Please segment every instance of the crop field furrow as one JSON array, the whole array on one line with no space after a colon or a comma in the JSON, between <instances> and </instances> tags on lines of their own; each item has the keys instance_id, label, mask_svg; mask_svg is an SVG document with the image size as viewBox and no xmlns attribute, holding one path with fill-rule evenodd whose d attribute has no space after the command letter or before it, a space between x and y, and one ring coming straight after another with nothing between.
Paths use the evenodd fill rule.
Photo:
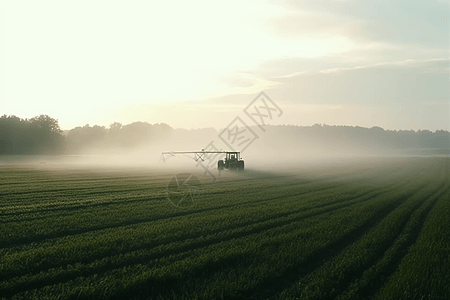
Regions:
<instances>
[{"instance_id":1,"label":"crop field furrow","mask_svg":"<svg viewBox=\"0 0 450 300\"><path fill-rule=\"evenodd\" d=\"M67 196L72 196L75 192L78 198L79 198L109 194L114 192L119 193L126 193L138 191L144 191L148 189L147 187L130 188L124 189L120 189L116 186L113 188L107 187L102 189L88 188L84 189L68 190L42 191L38 193L31 193L22 199L17 199L16 202L12 202L9 207L24 207L24 205L20 205L21 201L26 201L29 199L33 199L33 202L28 204L30 206L44 207L45 210L49 206L57 205L61 204L61 200L67 199ZM21 194L11 194L9 195L1 195L6 200L8 200L8 196L16 198ZM8 206L1 206L0 209L8 211ZM46 202L40 202L41 199Z\"/></svg>"},{"instance_id":2,"label":"crop field furrow","mask_svg":"<svg viewBox=\"0 0 450 300\"><path fill-rule=\"evenodd\" d=\"M363 224L362 227L357 227L356 232L349 232L348 236L344 236L333 243L329 244L329 248L323 246L319 248L318 253L312 254L309 258L308 255L305 259L306 262L314 261L318 261L329 256L331 251L335 251L337 245L341 243L347 244L352 242L354 234L359 230L361 235L367 226L367 224ZM267 295L265 288L269 285L269 286L273 287L272 284L277 286L289 278L281 276L277 278L282 279L278 281L273 276L273 273L270 272L265 275L270 277L265 281L262 281L256 288L249 290L247 289L248 293L244 293L246 298L249 294L259 294L260 296ZM298 270L305 270L308 263L300 264L293 267L298 273ZM296 240L292 237L282 240ZM274 273L279 275L279 270ZM390 211L389 207L386 211ZM325 250L329 251L321 252ZM241 264L244 262L240 262Z\"/></svg>"},{"instance_id":3,"label":"crop field furrow","mask_svg":"<svg viewBox=\"0 0 450 300\"><path fill-rule=\"evenodd\" d=\"M31 238L25 239L22 234L22 241L17 240L9 243L16 245L23 243L39 241L43 239L54 238L60 236L64 236L72 234L78 234L91 231L132 225L136 225L140 223L149 222L156 220L169 219L174 217L185 216L193 214L203 213L212 210L230 208L237 206L244 208L246 204L250 206L255 206L255 201L242 201L241 203L228 204L216 207L200 209L195 211L179 212L163 216L157 216L147 217L140 219L133 216L131 221L127 222L122 220L118 223L116 222L112 224L106 224L102 222L103 227L95 226L84 229L79 229L73 228L68 231L60 232L59 234L51 235L35 235ZM279 196L274 198L267 198L262 200L262 202L269 202L278 199L282 199L289 198L286 196ZM308 192L297 193L293 195L289 195L289 197L297 197L303 195L312 194L316 191L310 191ZM165 198L159 197L157 198L146 199L149 201L160 200ZM128 203L130 204L137 200L126 200L121 203ZM106 203L98 203L99 206L106 207ZM25 221L20 226L28 227ZM35 223L36 228L36 220L32 220L29 222ZM320 192L324 192L325 190L321 188ZM138 200L137 202L146 201L145 200ZM262 203L257 201L259 206ZM80 213L85 213L88 211L83 211ZM57 215L59 219L62 215ZM48 225L44 222L44 226ZM6 240L5 245L8 243Z\"/></svg>"},{"instance_id":4,"label":"crop field furrow","mask_svg":"<svg viewBox=\"0 0 450 300\"><path fill-rule=\"evenodd\" d=\"M88 181L87 182L88 184L89 182L91 186L88 188L77 187L77 189L68 189L66 186L65 190L70 191L68 192L87 190L98 189L98 183L94 183L96 184L94 185ZM32 196L41 195L44 193L49 191L44 190L43 191L41 187L39 193L32 191L30 192L36 194ZM119 186L123 186L128 187L125 183L125 185L121 182L117 182L117 184L113 186L106 188L110 188L112 187L116 188L118 183ZM279 186L285 188L285 187L282 182L280 186L279 182L278 180L277 184L277 188ZM100 185L100 187L104 189L105 187L105 185ZM295 185L299 185L299 183L298 182L293 184L295 188ZM125 190L117 190L117 192L122 192ZM65 191L63 190L53 190L57 192L60 191ZM111 193L114 190L110 190ZM42 197L45 198L49 198L47 197ZM91 181L94 181L95 177L94 179ZM136 182L133 183L136 184ZM17 194L17 192L14 193ZM317 184L317 179L316 182Z\"/></svg>"},{"instance_id":5,"label":"crop field furrow","mask_svg":"<svg viewBox=\"0 0 450 300\"><path fill-rule=\"evenodd\" d=\"M17 212L7 212L8 207L4 208L4 212L0 212L2 215L2 219L7 219L8 216L20 216L29 211L29 218L36 214L42 214L44 213L50 215L52 213L59 216L61 212L72 212L75 210L81 210L85 211L92 208L109 206L113 205L130 204L134 202L142 202L163 199L167 199L167 196L149 196L144 194L145 190L138 189L140 190L134 190L134 192L138 191L143 193L136 195L127 194L131 191L121 191L113 197L121 200L106 199L98 200L97 198L89 199L82 199L75 201L67 201L67 204L62 198L60 202L56 202L40 205L38 210L34 205L19 206L15 208L23 211ZM122 193L126 197L119 197Z\"/></svg>"},{"instance_id":6,"label":"crop field furrow","mask_svg":"<svg viewBox=\"0 0 450 300\"><path fill-rule=\"evenodd\" d=\"M402 231L392 245L385 252L383 256L360 276L352 282L346 292L340 295L339 299L350 299L373 298L378 290L388 281L390 276L397 270L403 257L408 253L410 248L415 244L419 236L421 230L430 212L436 204L439 199L444 195L450 193L450 187L447 185L424 202L420 208L412 214L410 219Z\"/></svg>"},{"instance_id":7,"label":"crop field furrow","mask_svg":"<svg viewBox=\"0 0 450 300\"><path fill-rule=\"evenodd\" d=\"M350 204L345 204L348 202L343 199L337 204L331 206L333 207L323 207L323 206L308 208L308 207L299 209L294 211L289 211L284 213L272 214L267 217L255 219L245 220L227 226L227 231L234 230L239 230L238 232L229 237L224 236L222 235L218 241L228 238L235 238L276 227L279 226L303 219L314 217L327 212L345 207L354 203L359 203L371 199L374 195L366 195L364 197L359 196L355 198L349 198ZM207 232L201 230L192 234L187 233L183 234L183 239L193 239L198 238L204 235L214 235L223 230L220 226L216 231ZM140 244L135 247L140 248L147 245L144 244ZM251 228L246 228L251 224ZM160 243L165 243L162 239ZM179 237L176 241L180 241ZM136 249L129 249L134 251ZM71 261L66 263L72 263ZM166 242L171 242L170 240ZM105 254L100 254L101 256Z\"/></svg>"},{"instance_id":8,"label":"crop field furrow","mask_svg":"<svg viewBox=\"0 0 450 300\"><path fill-rule=\"evenodd\" d=\"M428 215L416 241L408 250L407 254L400 261L398 267L385 284L375 295L374 299L416 299L420 298L427 299L449 299L450 291L448 284L450 281L450 256L448 255L450 247L450 242L448 238L450 231L450 220L448 216L450 212L450 192L441 196ZM450 179L448 173L446 178Z\"/></svg>"},{"instance_id":9,"label":"crop field furrow","mask_svg":"<svg viewBox=\"0 0 450 300\"><path fill-rule=\"evenodd\" d=\"M303 281L303 286L295 285L295 289L304 291L301 294L293 293L296 297L305 297L309 299L321 299L328 298L333 299L353 280L361 277L364 270L382 257L385 252L400 236L402 232L415 213L418 215L425 215L431 208L437 198L447 190L445 183L441 182L437 188L438 192L434 189L424 192L414 200L410 200L404 203L398 212L394 210L380 222L379 228L375 227L364 237L359 240L339 256L322 266L322 270L315 271L318 273L310 276L309 280ZM364 256L356 260L349 259L355 257L358 253L364 253ZM329 280L324 280L320 277L326 273ZM383 239L380 239L380 232L384 232ZM420 229L420 221L418 225Z\"/></svg>"},{"instance_id":10,"label":"crop field furrow","mask_svg":"<svg viewBox=\"0 0 450 300\"><path fill-rule=\"evenodd\" d=\"M67 277L67 273L66 275L59 273L58 276L51 276L54 277L56 279L58 279L58 281L62 279L66 279ZM94 270L92 273L93 274L98 274L100 270ZM23 289L27 286L21 286L17 289L19 290ZM91 272L86 272L85 270L84 274L86 275L91 274ZM28 281L29 283L33 283L33 282L29 277ZM9 292L8 291L7 289L2 291L5 293ZM204 271L201 267L200 270L203 274L204 272ZM330 245L331 250L335 245ZM171 253L167 253L166 255L172 255ZM143 262L139 262L139 264L141 263L145 263ZM120 266L120 268L123 267L125 266ZM44 278L44 282L46 282L45 280ZM110 267L112 267L111 265ZM36 284L35 282L34 284Z\"/></svg>"},{"instance_id":11,"label":"crop field furrow","mask_svg":"<svg viewBox=\"0 0 450 300\"><path fill-rule=\"evenodd\" d=\"M70 207L70 202L66 201L67 203L63 202L65 201L61 201L58 203L51 202L47 204L44 204L48 207L46 207L41 211L48 212L46 211L51 211L53 209L57 211L62 209L66 206L68 210ZM94 199L90 201L86 201L84 195L77 195L78 198L80 198L80 202L85 202L86 204L97 201L94 197ZM37 210L35 204L27 206L22 205L21 205L16 206L19 208L23 208L27 207L28 210L34 207L34 211L38 212L40 210ZM116 193L119 192L125 193L129 191L119 190L117 190ZM139 189L134 189L134 191L145 191L145 188L141 190ZM58 206L56 205L61 205L61 207L51 208L49 206ZM22 214L23 212L22 210L21 212L17 212L16 214ZM336 187L336 185L332 185L334 186L330 186L330 188ZM48 195L43 198L49 199ZM102 205L104 203L98 203L98 205ZM3 212L7 215L10 213L8 213ZM298 195L302 195L300 194L295 194ZM79 207L83 208L82 206Z\"/></svg>"},{"instance_id":12,"label":"crop field furrow","mask_svg":"<svg viewBox=\"0 0 450 300\"><path fill-rule=\"evenodd\" d=\"M69 201L67 207L62 206L58 208L54 208L46 210L44 210L45 214L43 214L40 210L36 210L31 214L24 215L23 213L3 213L1 219L2 223L15 222L19 221L24 222L32 222L40 219L44 219L57 216L58 217L62 217L65 215L74 215L73 209L82 209L81 213L90 212L94 208L98 207L103 210L106 206L111 209L119 209L118 205L136 203L142 202L146 202L164 199L167 197L156 197L148 198L148 196L140 195L139 197L134 195L132 199L128 199L121 201L107 202L91 200L93 201L84 205L76 206L71 205ZM244 201L237 203L234 205L254 204L255 202L249 201ZM266 198L260 201L255 201L259 204L273 200L275 198ZM291 196L299 196L311 194L315 191L311 191L303 194L295 194ZM8 216L12 215L17 215L22 217L18 220ZM214 196L212 195L214 194L208 193L208 197ZM325 205L331 204L330 202ZM371 191L367 191L368 194ZM226 207L232 207L231 205ZM225 208L223 206L219 208Z\"/></svg>"},{"instance_id":13,"label":"crop field furrow","mask_svg":"<svg viewBox=\"0 0 450 300\"><path fill-rule=\"evenodd\" d=\"M450 279L449 241L450 183L448 158L376 158L314 169L311 165L302 170L279 174L249 170L243 173L224 172L215 183L206 183L208 178L198 175L205 182L193 206L181 208L170 205L164 189L174 174L168 173L158 174L145 168L129 170L66 169L43 166L37 168L0 166L4 179L0 183L0 299L268 299L302 298L309 299L412 299L416 298L448 299L444 291Z\"/></svg>"},{"instance_id":14,"label":"crop field furrow","mask_svg":"<svg viewBox=\"0 0 450 300\"><path fill-rule=\"evenodd\" d=\"M45 184L52 187L64 186L68 183L76 183L80 185L100 185L112 182L124 182L122 181L136 182L145 181L151 179L153 183L155 179L160 179L160 174L152 173L147 170L141 175L135 175L131 172L125 173L120 173L120 177L116 174L113 176L109 175L106 169L93 174L90 173L89 169L79 169L76 171L68 170L63 172L59 172L56 170L50 170L47 174L41 169L29 170L25 173L17 176L14 176L11 172L16 172L13 168L1 185L0 186L5 185L5 186L16 185L25 185L23 186ZM80 174L75 174L72 172L77 172Z\"/></svg>"},{"instance_id":15,"label":"crop field furrow","mask_svg":"<svg viewBox=\"0 0 450 300\"><path fill-rule=\"evenodd\" d=\"M341 205L340 204L340 206L341 206Z\"/></svg>"},{"instance_id":16,"label":"crop field furrow","mask_svg":"<svg viewBox=\"0 0 450 300\"><path fill-rule=\"evenodd\" d=\"M305 280L305 277L324 265L328 260L336 256L348 246L352 244L356 240L362 236L372 227L377 225L383 217L403 203L408 195L407 195L392 202L383 210L354 229L325 247L321 248L315 253L300 263L290 266L276 276L271 276L263 281L262 283L253 289L247 292L246 295L259 294L261 297L270 295L274 296L295 283L296 287L299 281L303 282L307 282L307 277ZM301 274L299 278L299 273Z\"/></svg>"},{"instance_id":17,"label":"crop field furrow","mask_svg":"<svg viewBox=\"0 0 450 300\"><path fill-rule=\"evenodd\" d=\"M45 203L41 202L37 204L34 198L33 203L28 204L25 199L14 200L17 202L9 201L7 205L1 207L2 211L2 214L9 215L7 214L12 214L15 212L9 213L4 210L8 210L8 207L12 207L16 209L26 209L33 212L47 211L51 211L53 209L57 210L66 208L69 209L71 201L63 201L67 199L67 195L55 194L46 194L46 191L41 191L37 192L39 193L33 192L41 198L46 199ZM132 188L128 187L125 189L118 189L117 187L114 189L107 189L101 192L97 192L93 191L93 187L83 189L69 190L71 192L77 191L76 197L80 199L79 202L86 202L86 196L98 194L111 193L115 192L115 196L117 199L118 193L126 194L130 192L145 192L152 188L152 187L145 186L141 188ZM111 198L105 199L105 203L109 202L115 203L115 201L111 201ZM77 193L81 190L87 190L89 193ZM98 201L95 197L87 203ZM62 207L51 208L51 206L57 206L59 205ZM44 208L41 210L37 209L41 206ZM20 214L24 211L20 211L15 214ZM330 188L338 186L336 184L330 187ZM323 185L317 185L323 189ZM56 201L49 200L54 198ZM71 195L72 197L75 195Z\"/></svg>"},{"instance_id":18,"label":"crop field furrow","mask_svg":"<svg viewBox=\"0 0 450 300\"><path fill-rule=\"evenodd\" d=\"M403 249L405 252L411 245L415 241L414 237L417 236L417 232L414 232L414 230L418 230L423 225L423 221L427 214L434 204L437 198L435 193L417 208L414 212L409 215L410 219L405 223L401 223L401 230L398 234L390 247L386 249L387 245L379 249L380 256L375 255L372 261L368 261L366 265L361 267L359 270L361 272L352 272L353 277L346 278L340 285L341 288L346 285L350 282L355 280L361 277L365 273L361 271L366 267L376 265L376 261L383 259L383 257L387 251L392 250L391 248L399 247L398 251L402 251L402 245L400 245L401 241L397 241L408 238L410 239L405 241L404 240ZM343 299L351 298L350 296L344 295ZM395 267L395 262L392 262L391 268ZM367 293L362 296L367 297L371 294ZM381 279L378 283L381 285L382 281ZM353 298L359 299L359 296L353 297ZM401 259L400 257L397 259Z\"/></svg>"},{"instance_id":19,"label":"crop field furrow","mask_svg":"<svg viewBox=\"0 0 450 300\"><path fill-rule=\"evenodd\" d=\"M354 184L364 182L369 182L373 183L374 180L378 184L382 183L387 184L393 182L388 179L398 177L399 173L403 176L415 177L414 172L422 172L423 169L416 170L413 168L412 172L405 172L405 170L399 169L394 169L387 173L383 170L381 171L377 170L373 170L370 175L363 178L345 173L337 175L333 175L332 177L309 179L306 181L304 181L303 177L295 178L299 176L293 176L278 178L276 178L276 184L270 185L266 187L265 191L270 191L274 189L278 191L285 191L289 189L298 190L298 188L306 183L307 184L313 183L316 184L323 185L323 183L331 184L338 183L338 187L347 184ZM346 180L348 176L354 177L353 180ZM269 177L266 179L271 179L272 182L274 179L273 177ZM300 179L303 182L299 182ZM337 187L335 185L331 187Z\"/></svg>"},{"instance_id":20,"label":"crop field furrow","mask_svg":"<svg viewBox=\"0 0 450 300\"><path fill-rule=\"evenodd\" d=\"M333 201L328 200L323 203L316 204L303 206L295 210L290 209L289 207L288 212L283 213L278 211L277 214L272 214L267 218L272 219L279 217L285 217L300 212L306 212L312 209L322 209L317 212L312 212L311 215L326 212L333 209L337 209L363 200L358 198L365 196L365 198L369 199L383 193L388 192L390 187L386 188L380 189L374 192L369 190L367 192L363 192L359 194L355 194L349 193L349 196L346 195L338 197L338 199ZM74 234L74 235L91 231L100 230L114 227L110 225L106 228L97 228L89 227L89 230L86 231L82 230L79 232L73 232L76 230L72 229L68 232L64 232L58 235L61 237ZM143 219L138 219L135 214L133 224L128 224L122 221L117 227L122 227L131 225L135 225L141 223L149 222L155 220ZM34 238L34 240L25 240L21 243L32 242L36 242L40 241L44 239L53 238L57 238L58 236L39 236ZM313 201L318 198L322 198L321 194L314 194ZM258 222L260 221L254 220L250 220L250 222ZM15 244L16 246L20 243L17 240ZM285 200L289 199L286 196ZM201 211L202 213L205 211ZM261 220L264 221L265 219Z\"/></svg>"},{"instance_id":21,"label":"crop field furrow","mask_svg":"<svg viewBox=\"0 0 450 300\"><path fill-rule=\"evenodd\" d=\"M269 224L263 224L266 222L261 222L260 225L258 223L254 223L253 226L250 230L246 229L244 224L244 231L238 232L230 236L222 236L217 239L214 239L210 241L204 241L197 245L195 244L187 245L187 249L185 246L181 249L173 249L176 251L174 252L163 253L166 255L171 255L175 254L179 252L190 250L196 247L204 247L212 244L213 243L220 242L227 239L232 239L241 237L245 237L246 235L251 234L257 233L262 231L281 226L285 224L292 223L293 221L297 221L301 220L296 216L291 217L293 218L286 219L281 222L277 221L276 219L271 221ZM312 217L318 214L314 212L309 214L304 212L299 215L303 215L303 218ZM144 259L150 260L153 258L148 256ZM283 217L291 215L292 214L286 214L288 215L283 215ZM100 270L96 270L93 272L97 272ZM187 238L191 238L188 235ZM73 263L72 261L67 263ZM143 245L138 246L142 247Z\"/></svg>"}]
</instances>

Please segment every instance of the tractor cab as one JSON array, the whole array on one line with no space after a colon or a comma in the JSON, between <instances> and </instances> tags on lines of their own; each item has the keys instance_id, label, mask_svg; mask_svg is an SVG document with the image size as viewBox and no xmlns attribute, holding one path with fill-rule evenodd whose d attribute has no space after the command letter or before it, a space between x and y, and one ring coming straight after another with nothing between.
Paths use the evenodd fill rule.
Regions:
<instances>
[{"instance_id":1,"label":"tractor cab","mask_svg":"<svg viewBox=\"0 0 450 300\"><path fill-rule=\"evenodd\" d=\"M239 160L240 153L238 152L227 152L226 154L225 161L234 161Z\"/></svg>"}]
</instances>

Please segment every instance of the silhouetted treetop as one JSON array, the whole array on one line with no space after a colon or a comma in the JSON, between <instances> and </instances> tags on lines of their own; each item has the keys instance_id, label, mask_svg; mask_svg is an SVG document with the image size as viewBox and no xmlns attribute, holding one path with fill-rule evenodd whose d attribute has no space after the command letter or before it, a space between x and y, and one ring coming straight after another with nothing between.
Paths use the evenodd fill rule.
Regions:
<instances>
[{"instance_id":1,"label":"silhouetted treetop","mask_svg":"<svg viewBox=\"0 0 450 300\"><path fill-rule=\"evenodd\" d=\"M39 115L39 116L29 119L29 122L33 125L34 125L38 128L51 133L62 133L62 130L61 130L57 119L54 119L47 115Z\"/></svg>"},{"instance_id":2,"label":"silhouetted treetop","mask_svg":"<svg viewBox=\"0 0 450 300\"><path fill-rule=\"evenodd\" d=\"M71 130L67 134L67 153L78 153L84 150L103 150L105 151L124 150L144 145L148 145L166 138L170 136L173 129L167 124L152 124L145 122L135 122L125 125L118 122L113 122L107 130L104 126L92 126L86 125L82 127L77 127Z\"/></svg>"},{"instance_id":3,"label":"silhouetted treetop","mask_svg":"<svg viewBox=\"0 0 450 300\"><path fill-rule=\"evenodd\" d=\"M22 119L13 115L4 115L0 117L0 154L53 154L62 153L65 141L58 123L58 120L54 119L47 115L41 115L28 119Z\"/></svg>"}]
</instances>

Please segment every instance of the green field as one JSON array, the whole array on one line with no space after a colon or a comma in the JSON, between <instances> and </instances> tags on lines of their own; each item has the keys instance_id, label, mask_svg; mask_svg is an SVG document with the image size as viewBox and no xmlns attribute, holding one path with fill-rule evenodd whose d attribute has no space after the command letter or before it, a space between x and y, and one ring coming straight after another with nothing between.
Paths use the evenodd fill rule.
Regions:
<instances>
[{"instance_id":1,"label":"green field","mask_svg":"<svg viewBox=\"0 0 450 300\"><path fill-rule=\"evenodd\" d=\"M206 179L198 174L203 185L194 205L182 208L172 205L167 199L165 187L176 172L165 172L147 168L134 169L11 165L0 165L0 299L450 299L450 158L395 158L361 159L316 167L312 164L286 172L264 172L250 169L241 173L226 172L214 183L206 183Z\"/></svg>"}]
</instances>

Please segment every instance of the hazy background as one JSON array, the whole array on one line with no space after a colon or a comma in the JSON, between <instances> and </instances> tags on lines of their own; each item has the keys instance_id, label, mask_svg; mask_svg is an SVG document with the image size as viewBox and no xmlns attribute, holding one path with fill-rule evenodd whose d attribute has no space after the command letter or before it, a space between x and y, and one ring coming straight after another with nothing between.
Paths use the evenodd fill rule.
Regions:
<instances>
[{"instance_id":1,"label":"hazy background","mask_svg":"<svg viewBox=\"0 0 450 300\"><path fill-rule=\"evenodd\" d=\"M378 126L387 130L450 130L449 83L449 1L421 0L264 1L17 1L0 0L0 115L14 115L27 119L45 114L57 119L62 130L70 130L87 124L108 127L115 121L125 125L138 121L153 124L165 123L174 128L225 128L248 105L259 92L264 90L283 111L283 115L271 121L274 126L284 124L306 126L322 124L370 127Z\"/></svg>"},{"instance_id":2,"label":"hazy background","mask_svg":"<svg viewBox=\"0 0 450 300\"><path fill-rule=\"evenodd\" d=\"M311 126L281 125L250 126L244 129L255 133L255 138L248 144L240 146L232 142L233 136L228 137L229 127L218 130L214 128L190 129L175 129L164 123L151 124L146 122L134 122L129 124L113 123L108 127L96 125L92 126L88 125L80 126L65 131L61 130L57 120L46 115L42 115L28 119L3 115L0 119L0 164L22 163L29 164L45 164L49 163L62 165L75 164L98 166L140 166L156 168L195 168L194 154L180 155L173 157L166 154L162 162L160 153L168 151L232 151L241 151L241 155L249 169L284 169L310 163L324 163L346 159L394 156L450 156L450 132L442 130L433 131L425 130L386 130L380 127L340 126L321 124L315 124ZM218 159L224 159L224 154L203 162L209 169L216 169Z\"/></svg>"}]
</instances>

